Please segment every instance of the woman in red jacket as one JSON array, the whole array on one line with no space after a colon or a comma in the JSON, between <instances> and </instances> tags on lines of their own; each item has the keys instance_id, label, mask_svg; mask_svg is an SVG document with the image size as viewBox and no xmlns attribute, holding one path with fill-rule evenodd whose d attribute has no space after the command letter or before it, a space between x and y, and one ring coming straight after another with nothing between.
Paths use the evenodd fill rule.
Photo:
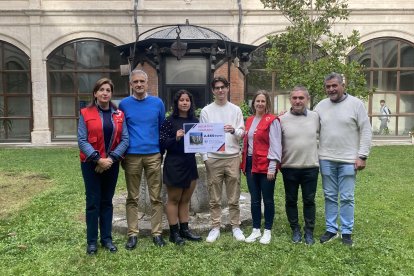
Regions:
<instances>
[{"instance_id":1,"label":"woman in red jacket","mask_svg":"<svg viewBox=\"0 0 414 276\"><path fill-rule=\"evenodd\" d=\"M270 243L271 237L271 230L273 223L275 211L274 200L274 194L277 165L281 159L281 130L279 120L275 115L271 114L271 100L269 95L265 90L260 90L254 95L251 106L253 113L246 121L246 129L243 144L243 150L241 168L246 177L249 190L251 197L251 209L253 225L253 229L251 235L244 240L249 243L253 242L260 238L260 243L265 244ZM262 196L264 204L264 213L265 223L263 237L261 233L261 206Z\"/></svg>"},{"instance_id":2,"label":"woman in red jacket","mask_svg":"<svg viewBox=\"0 0 414 276\"><path fill-rule=\"evenodd\" d=\"M113 210L112 199L114 195L119 169L119 162L127 148L129 143L127 128L123 112L119 110L111 101L113 90L113 84L111 80L106 78L102 78L96 82L93 92L93 101L85 108L81 109L78 128L78 144L80 149L81 169L85 184L86 200L87 251L91 255L97 253L98 229L99 224L101 245L111 252L117 252L117 247L113 244L111 235L112 229L112 222Z\"/></svg>"}]
</instances>

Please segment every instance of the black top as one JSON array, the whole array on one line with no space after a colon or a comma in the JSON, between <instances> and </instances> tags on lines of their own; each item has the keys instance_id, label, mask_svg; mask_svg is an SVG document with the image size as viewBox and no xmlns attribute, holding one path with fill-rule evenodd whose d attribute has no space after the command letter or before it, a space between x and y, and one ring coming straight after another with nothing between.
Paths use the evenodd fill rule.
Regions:
<instances>
[{"instance_id":1,"label":"black top","mask_svg":"<svg viewBox=\"0 0 414 276\"><path fill-rule=\"evenodd\" d=\"M108 154L110 152L110 148L109 147L112 136L113 129L112 118L112 114L111 109L105 110L104 110L98 106L98 107L102 113L103 117L103 128L105 145L105 149Z\"/></svg>"},{"instance_id":2,"label":"black top","mask_svg":"<svg viewBox=\"0 0 414 276\"><path fill-rule=\"evenodd\" d=\"M198 179L198 174L196 161L194 153L184 153L184 136L178 141L176 141L176 132L180 129L184 129L183 124L186 123L198 123L198 118L191 118L173 117L169 116L162 124L160 130L160 146L162 151L166 150L167 152L164 163L163 172L163 182L167 185L182 188L188 188L193 180Z\"/></svg>"}]
</instances>

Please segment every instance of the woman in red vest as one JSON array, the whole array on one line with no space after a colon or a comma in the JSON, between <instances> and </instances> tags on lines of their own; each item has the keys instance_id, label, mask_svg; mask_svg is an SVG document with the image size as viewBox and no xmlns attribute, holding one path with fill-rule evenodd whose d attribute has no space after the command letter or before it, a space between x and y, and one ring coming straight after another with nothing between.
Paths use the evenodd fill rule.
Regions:
<instances>
[{"instance_id":1,"label":"woman in red vest","mask_svg":"<svg viewBox=\"0 0 414 276\"><path fill-rule=\"evenodd\" d=\"M251 235L244 240L249 243L253 242L260 238L260 243L265 244L270 243L271 237L271 230L273 223L275 211L274 198L275 181L277 170L277 166L280 162L281 158L281 129L279 120L275 115L271 114L271 100L269 95L265 90L260 90L254 95L251 106L253 113L246 121L246 129L244 137L241 168L246 177L249 190L251 197L251 209L253 225L253 229ZM264 217L265 221L263 237L261 233L261 205L262 197L264 204Z\"/></svg>"},{"instance_id":2,"label":"woman in red vest","mask_svg":"<svg viewBox=\"0 0 414 276\"><path fill-rule=\"evenodd\" d=\"M98 231L98 224L100 233L100 242L102 246L111 252L116 252L117 248L112 241L112 222L113 210L112 199L114 195L119 169L119 162L122 158L129 144L128 133L123 112L119 110L111 101L113 90L113 84L111 80L106 78L102 78L96 82L93 92L93 101L86 107L81 109L78 128L78 143L80 150L81 169L85 184L86 198L87 253L91 255L97 253Z\"/></svg>"}]
</instances>

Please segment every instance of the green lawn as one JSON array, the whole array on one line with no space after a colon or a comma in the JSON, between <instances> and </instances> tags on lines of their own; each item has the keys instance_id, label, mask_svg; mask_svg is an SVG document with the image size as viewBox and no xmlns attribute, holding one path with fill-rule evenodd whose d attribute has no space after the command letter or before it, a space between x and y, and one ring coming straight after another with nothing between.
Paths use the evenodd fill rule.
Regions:
<instances>
[{"instance_id":1,"label":"green lawn","mask_svg":"<svg viewBox=\"0 0 414 276\"><path fill-rule=\"evenodd\" d=\"M127 275L209 275L364 275L414 275L414 168L413 164L414 146L385 146L373 148L367 169L358 174L356 193L356 207L354 237L355 246L351 248L342 245L339 239L326 245L316 244L310 247L303 244L294 245L290 241L290 231L284 211L283 186L278 175L276 192L276 215L271 245L239 243L233 240L230 233L225 232L215 244L189 243L182 248L169 244L164 249L156 248L149 237L142 237L136 250L127 252L123 246L127 237L114 234L114 241L120 248L115 255L100 249L97 256L86 256L85 251L84 189L79 167L78 152L74 149L0 149L0 175L36 174L51 182L17 211L0 219L0 275ZM321 184L317 196L317 226L314 233L318 238L324 231L324 217ZM121 171L118 190L125 190L125 182ZM22 177L17 182L10 185L26 185ZM250 227L244 231L249 234Z\"/></svg>"}]
</instances>

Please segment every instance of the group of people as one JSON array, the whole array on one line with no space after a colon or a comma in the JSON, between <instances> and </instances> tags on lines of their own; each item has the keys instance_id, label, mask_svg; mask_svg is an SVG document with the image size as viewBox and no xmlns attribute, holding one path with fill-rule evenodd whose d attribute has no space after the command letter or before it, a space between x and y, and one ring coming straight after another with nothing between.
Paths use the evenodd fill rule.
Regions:
<instances>
[{"instance_id":1,"label":"group of people","mask_svg":"<svg viewBox=\"0 0 414 276\"><path fill-rule=\"evenodd\" d=\"M166 213L170 229L169 241L177 245L183 245L187 241L202 241L201 237L189 229L189 205L198 177L195 153L184 153L184 123L224 123L225 141L225 151L203 153L202 157L206 168L211 226L206 242L213 243L220 237L223 185L226 192L233 237L238 241L270 243L272 227L275 215L274 192L277 172L281 170L285 191L285 204L287 217L292 231L292 242L297 243L302 241L302 234L299 222L297 205L299 186L302 192L304 223L304 240L306 244L314 244L313 232L315 225L315 197L319 172L321 172L325 200L326 232L319 240L323 244L341 235L343 244L351 245L354 220L354 190L357 171L365 168L371 145L371 128L364 104L358 99L346 93L342 76L334 72L325 78L324 85L328 98L320 102L313 112L307 108L310 97L306 87L296 86L290 93L291 109L279 117L272 114L271 99L267 91L261 90L254 95L251 106L253 113L245 122L240 108L228 100L229 83L225 77L214 77L211 84L214 101L202 109L199 120L195 115L194 98L188 90L180 90L174 95L172 114L166 118L164 104L159 98L148 94L148 76L143 70L133 70L130 75L131 96L122 100L118 108L110 102L113 91L113 82L105 78L98 81L93 90L93 100L89 106L81 110L78 132L82 174L85 182L86 200L87 254L95 254L98 249L98 227L100 232L100 244L112 253L118 250L112 241L111 230L113 209L112 204L120 163L124 169L127 189L126 213L128 229L125 249L133 250L138 244L138 201L141 179L145 175L151 203L151 231L154 245L162 247L166 244L162 236L163 203L161 199L161 186L163 181L167 189ZM251 198L252 232L247 238L240 228L240 171L245 174ZM264 204L264 231L261 230L262 211L261 207L262 199ZM161 174L161 165L164 152L166 153ZM341 224L339 228L337 221L339 215ZM243 145L240 158L240 141Z\"/></svg>"}]
</instances>

